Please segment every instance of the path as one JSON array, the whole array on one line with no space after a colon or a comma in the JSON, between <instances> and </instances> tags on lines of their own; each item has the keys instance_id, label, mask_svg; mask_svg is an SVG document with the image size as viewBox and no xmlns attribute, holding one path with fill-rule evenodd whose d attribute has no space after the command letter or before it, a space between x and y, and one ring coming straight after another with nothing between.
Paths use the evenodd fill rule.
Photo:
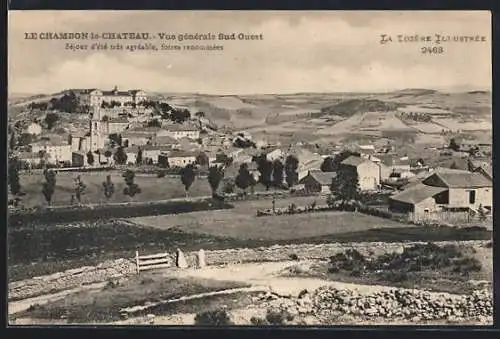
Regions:
<instances>
[{"instance_id":1,"label":"path","mask_svg":"<svg viewBox=\"0 0 500 339\"><path fill-rule=\"evenodd\" d=\"M100 282L102 283L97 283L83 286L73 289L51 294L41 296L22 300L18 301L8 302L8 314L10 315L22 312L26 310L32 306L36 304L40 305L63 298L68 295L71 294L86 290L99 289L103 288L107 284L104 282Z\"/></svg>"},{"instance_id":2,"label":"path","mask_svg":"<svg viewBox=\"0 0 500 339\"><path fill-rule=\"evenodd\" d=\"M288 277L284 277L280 276L284 269L298 264L298 261L288 261L284 262L248 263L247 264L229 265L222 267L207 267L203 269L195 269L179 270L173 274L177 277L191 277L227 281L238 281L248 283L254 286L268 286L272 292L281 295L287 295L296 296L304 289L311 291L323 286L329 286L341 289L354 289L364 294L393 290L395 287L379 285L367 285L326 280L318 278ZM171 272L165 272L165 276L172 276ZM300 263L307 263L307 261L301 261Z\"/></svg>"}]
</instances>

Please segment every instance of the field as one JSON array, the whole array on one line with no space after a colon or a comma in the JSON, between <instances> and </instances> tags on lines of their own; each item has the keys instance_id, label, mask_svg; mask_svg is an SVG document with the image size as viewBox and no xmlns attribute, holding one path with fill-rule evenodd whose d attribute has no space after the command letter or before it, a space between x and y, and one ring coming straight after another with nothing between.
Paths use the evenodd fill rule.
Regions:
<instances>
[{"instance_id":1,"label":"field","mask_svg":"<svg viewBox=\"0 0 500 339\"><path fill-rule=\"evenodd\" d=\"M99 291L84 291L71 294L63 299L54 301L45 305L35 306L17 316L44 319L61 319L61 315L71 323L90 323L115 321L120 319L120 309L144 305L151 302L171 300L186 296L232 289L248 287L248 284L237 282L189 278L180 279L166 278L160 275L150 274L144 274L127 280L117 286L109 285ZM171 309L171 311L179 311Z\"/></svg>"},{"instance_id":2,"label":"field","mask_svg":"<svg viewBox=\"0 0 500 339\"><path fill-rule=\"evenodd\" d=\"M180 232L226 237L244 240L282 240L305 239L350 232L360 232L380 228L396 228L406 226L393 221L365 215L346 212L324 212L296 215L285 215L277 217L267 216L256 218L256 209L272 209L272 201L266 201L255 201L237 202L234 209L222 211L212 211L196 212L179 215L168 215L148 217L133 218L129 220L140 225L162 229L174 228ZM300 198L282 199L276 201L276 208L284 208L293 203L300 207L313 202L325 203L313 197Z\"/></svg>"},{"instance_id":3,"label":"field","mask_svg":"<svg viewBox=\"0 0 500 339\"><path fill-rule=\"evenodd\" d=\"M445 127L453 131L461 130L464 131L492 130L492 124L491 120L483 120L467 121L463 121L455 119L435 119L436 123Z\"/></svg>"},{"instance_id":4,"label":"field","mask_svg":"<svg viewBox=\"0 0 500 339\"><path fill-rule=\"evenodd\" d=\"M71 201L71 195L74 194L74 180L79 174L82 180L87 186L82 199L82 203L103 203L107 201L104 195L102 183L106 180L106 175L110 175L115 186L115 193L109 201L111 203L127 202L132 200L122 192L125 187L124 180L122 176L122 172L114 171L112 172L58 172L56 179L57 180L55 193L53 197L53 205L68 205ZM132 201L138 201L142 202L185 197L185 191L180 179L171 177L157 178L156 175L137 174L135 182L141 187L142 192L134 197ZM46 205L45 199L41 192L44 179L42 173L34 173L21 175L21 183L22 189L26 194L23 198L23 203L25 207L32 207ZM191 187L189 193L190 196L207 196L211 195L211 190L206 178L197 178Z\"/></svg>"},{"instance_id":5,"label":"field","mask_svg":"<svg viewBox=\"0 0 500 339\"><path fill-rule=\"evenodd\" d=\"M448 227L433 228L404 225L390 220L354 213L327 212L289 216L269 217L256 217L256 209L272 209L270 200L236 202L234 211L198 212L166 216L131 218L126 222L109 220L105 221L73 223L69 225L41 225L34 228L10 229L8 233L8 275L10 280L20 280L30 277L48 274L82 266L94 265L107 259L130 258L136 249L146 254L170 251L181 248L185 251L235 248L269 246L277 244L341 242L378 241L394 242L405 241L426 241L491 239L491 232L480 229L459 229ZM283 208L293 202L298 206L312 203L313 197L276 200L276 208ZM317 204L323 204L322 200L317 200Z\"/></svg>"},{"instance_id":6,"label":"field","mask_svg":"<svg viewBox=\"0 0 500 339\"><path fill-rule=\"evenodd\" d=\"M412 122L410 126L415 129L423 133L428 134L441 133L444 127L433 123L417 122Z\"/></svg>"}]
</instances>

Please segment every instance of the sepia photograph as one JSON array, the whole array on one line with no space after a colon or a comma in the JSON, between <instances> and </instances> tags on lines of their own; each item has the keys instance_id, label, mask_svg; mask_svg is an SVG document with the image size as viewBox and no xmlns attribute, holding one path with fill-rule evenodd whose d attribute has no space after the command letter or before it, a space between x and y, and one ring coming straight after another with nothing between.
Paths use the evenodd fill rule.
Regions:
<instances>
[{"instance_id":1,"label":"sepia photograph","mask_svg":"<svg viewBox=\"0 0 500 339\"><path fill-rule=\"evenodd\" d=\"M486 11L32 11L8 11L8 178L7 266L8 290L8 326L110 325L203 326L493 325L492 14Z\"/></svg>"}]
</instances>

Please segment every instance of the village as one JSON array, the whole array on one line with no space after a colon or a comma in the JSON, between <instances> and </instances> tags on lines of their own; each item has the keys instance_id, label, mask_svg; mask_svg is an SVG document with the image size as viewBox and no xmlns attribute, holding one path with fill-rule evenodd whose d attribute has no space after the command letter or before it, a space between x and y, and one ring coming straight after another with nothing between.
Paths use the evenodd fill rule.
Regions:
<instances>
[{"instance_id":1,"label":"village","mask_svg":"<svg viewBox=\"0 0 500 339\"><path fill-rule=\"evenodd\" d=\"M492 185L491 144L476 144L451 138L449 144L442 147L441 154L447 155L454 154L459 160L452 163L450 167L428 165L423 159L399 154L389 142L374 144L320 145L300 142L286 145L272 144L260 139L253 139L251 133L243 131L235 132L220 131L202 112L191 113L186 107L172 107L167 101L153 101L141 90L120 91L116 87L110 91L91 89L67 91L64 96L49 103L32 103L29 109L46 113L44 118L10 126L10 157L23 177L44 169L51 169L58 172L103 171L103 179L107 171L126 170L155 173L160 177L169 174L180 176L186 167L198 175L221 173L213 192L234 193L234 189L246 192L247 188L262 184L267 192L270 188L305 194L326 196L339 193L346 181L357 181L353 192L347 192L344 200L359 199L361 193L365 196L385 196L382 208L392 212L410 215L415 219L443 219L445 215L465 216L461 220L470 220L470 216L492 216ZM87 117L88 122L69 132L65 137L52 132L57 121L58 109L69 109L80 116ZM410 106L398 114L406 118L426 120L431 110ZM14 208L22 206L20 196L10 196ZM80 172L73 179L80 178Z\"/></svg>"}]
</instances>

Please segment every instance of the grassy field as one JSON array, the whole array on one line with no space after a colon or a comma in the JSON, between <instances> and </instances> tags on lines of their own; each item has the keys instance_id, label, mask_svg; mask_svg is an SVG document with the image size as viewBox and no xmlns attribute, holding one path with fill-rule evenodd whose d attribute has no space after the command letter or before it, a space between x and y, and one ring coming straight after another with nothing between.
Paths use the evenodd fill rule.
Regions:
<instances>
[{"instance_id":1,"label":"grassy field","mask_svg":"<svg viewBox=\"0 0 500 339\"><path fill-rule=\"evenodd\" d=\"M323 212L295 215L284 215L277 217L270 216L256 217L256 209L272 209L272 202L268 200L246 201L236 203L234 209L228 210L195 212L184 214L133 218L129 220L140 225L162 229L174 228L182 232L234 238L245 240L249 239L262 240L285 240L310 238L352 232L360 232L380 228L399 228L405 225L389 220L357 213L341 212ZM276 208L283 208L294 202L298 206L310 205L314 200L319 204L325 204L319 197L301 197L297 198L281 199L276 201Z\"/></svg>"},{"instance_id":2,"label":"grassy field","mask_svg":"<svg viewBox=\"0 0 500 339\"><path fill-rule=\"evenodd\" d=\"M49 319L60 319L63 315L70 323L87 323L116 321L120 319L120 310L124 308L142 305L152 302L174 299L185 296L237 288L249 287L250 285L238 282L209 280L205 279L183 278L185 279L166 278L160 275L148 274L132 278L116 286L109 284L100 291L85 291L74 293L62 299L43 305L35 306L17 316L22 317ZM162 313L177 313L179 309L165 307ZM186 302L181 305L185 309L189 308L193 309L193 305ZM204 309L207 305L195 304L197 309Z\"/></svg>"},{"instance_id":3,"label":"grassy field","mask_svg":"<svg viewBox=\"0 0 500 339\"><path fill-rule=\"evenodd\" d=\"M108 172L58 172L56 179L56 189L53 198L53 205L68 205L71 201L71 195L74 194L74 180L79 174L82 180L87 186L82 199L82 203L103 203L107 201L105 197L102 184L106 179L106 175L111 175L111 179L115 186L115 193L109 201L110 203L126 202L131 201L129 197L123 194L123 190L125 186L124 180L122 176L122 172L116 171ZM140 186L142 190L141 194L135 196L133 201L151 201L185 197L185 191L180 179L169 177L159 178L155 175L142 175L137 174L135 182ZM26 208L46 205L46 202L41 192L43 183L45 180L42 173L30 174L23 174L20 178L22 189L26 194L23 198L23 203ZM206 178L197 178L189 190L189 196L206 196L211 195L211 190Z\"/></svg>"}]
</instances>

